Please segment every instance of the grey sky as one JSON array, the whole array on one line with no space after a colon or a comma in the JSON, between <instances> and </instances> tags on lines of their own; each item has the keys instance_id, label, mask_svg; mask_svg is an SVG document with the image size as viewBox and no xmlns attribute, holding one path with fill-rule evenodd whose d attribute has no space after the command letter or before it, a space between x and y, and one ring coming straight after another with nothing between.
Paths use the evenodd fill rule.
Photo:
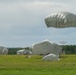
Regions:
<instances>
[{"instance_id":1,"label":"grey sky","mask_svg":"<svg viewBox=\"0 0 76 75\"><path fill-rule=\"evenodd\" d=\"M0 0L0 45L2 45L8 47L25 47L30 46L34 43L47 39L54 42L59 43L59 41L66 41L68 45L69 44L76 44L75 38L76 36L76 28L69 28L61 29L51 28L47 28L44 21L44 18L48 15L54 12L65 11L71 12L76 14L76 9L75 11L76 3L75 5L76 1L74 0L69 0L71 1L67 0Z\"/></svg>"}]
</instances>

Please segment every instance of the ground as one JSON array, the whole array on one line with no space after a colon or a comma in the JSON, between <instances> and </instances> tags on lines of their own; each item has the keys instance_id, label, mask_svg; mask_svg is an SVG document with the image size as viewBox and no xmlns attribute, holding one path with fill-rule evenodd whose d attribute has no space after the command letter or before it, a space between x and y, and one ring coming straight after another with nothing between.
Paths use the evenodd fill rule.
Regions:
<instances>
[{"instance_id":1,"label":"ground","mask_svg":"<svg viewBox=\"0 0 76 75\"><path fill-rule=\"evenodd\" d=\"M32 57L30 58L26 58L26 56L24 55L0 55L0 75L76 75L76 55L61 55L60 57L60 61L43 61L41 60L43 56L32 55Z\"/></svg>"}]
</instances>

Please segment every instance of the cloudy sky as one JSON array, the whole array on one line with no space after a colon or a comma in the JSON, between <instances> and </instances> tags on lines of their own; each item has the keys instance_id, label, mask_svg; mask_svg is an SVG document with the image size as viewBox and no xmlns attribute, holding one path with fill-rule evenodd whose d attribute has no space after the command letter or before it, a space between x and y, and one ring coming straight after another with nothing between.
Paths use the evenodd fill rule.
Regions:
<instances>
[{"instance_id":1,"label":"cloudy sky","mask_svg":"<svg viewBox=\"0 0 76 75\"><path fill-rule=\"evenodd\" d=\"M30 46L35 43L38 42L42 41L46 39L47 39L56 43L61 44L58 42L62 41L66 41L66 44L76 44L76 28L65 28L61 29L51 28L47 28L45 24L44 18L48 15L55 12L64 11L72 12L72 13L76 14L76 0L0 0L0 44L1 46L10 47L25 47Z\"/></svg>"}]
</instances>

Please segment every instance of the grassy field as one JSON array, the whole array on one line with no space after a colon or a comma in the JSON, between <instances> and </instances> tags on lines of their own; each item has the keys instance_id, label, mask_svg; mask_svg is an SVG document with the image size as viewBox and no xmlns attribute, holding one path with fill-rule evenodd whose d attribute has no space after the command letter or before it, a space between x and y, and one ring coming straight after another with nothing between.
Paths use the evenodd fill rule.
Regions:
<instances>
[{"instance_id":1,"label":"grassy field","mask_svg":"<svg viewBox=\"0 0 76 75\"><path fill-rule=\"evenodd\" d=\"M33 56L30 58L26 58L25 55L0 55L0 75L76 75L76 55L63 55L61 56L60 61L43 61L41 60L42 56Z\"/></svg>"}]
</instances>

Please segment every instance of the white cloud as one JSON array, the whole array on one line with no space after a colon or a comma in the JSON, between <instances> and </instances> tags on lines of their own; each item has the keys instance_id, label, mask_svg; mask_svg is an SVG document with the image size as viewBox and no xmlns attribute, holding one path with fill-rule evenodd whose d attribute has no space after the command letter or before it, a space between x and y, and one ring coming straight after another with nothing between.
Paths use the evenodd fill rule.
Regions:
<instances>
[{"instance_id":1,"label":"white cloud","mask_svg":"<svg viewBox=\"0 0 76 75\"><path fill-rule=\"evenodd\" d=\"M43 40L48 38L48 39L52 40L51 39L54 41L55 39L55 41L61 39L61 37L65 36L63 37L66 38L69 36L66 37L65 37L67 33L67 36L69 32L70 33L71 31L67 29L65 33L65 31L64 28L62 32L62 30L56 30L52 28L50 29L47 28L44 21L44 18L51 13L56 12L63 11L67 11L76 12L76 10L74 10L76 5L74 4L73 6L73 1L72 1L70 2L70 0L68 4L68 2L64 0L63 2L60 0L50 0L52 1L48 0L9 0L5 1L7 0L1 0L3 1L0 0L0 37L3 37L1 38L0 39L1 43L2 41L2 45L4 42L4 45L11 46L14 45L12 46L16 46L21 45L17 43L22 42L22 45L21 46L26 43L23 42L24 40L28 42L29 40L31 41L27 44L29 45L29 43L33 44L32 43L43 39ZM74 34L75 36L75 31L73 31L73 33L69 34L70 37L72 34L75 38ZM15 45L13 44L16 43ZM71 37L70 39L72 39ZM72 2L72 5L71 3ZM55 38L56 37L58 38ZM10 44L11 42L11 45Z\"/></svg>"},{"instance_id":2,"label":"white cloud","mask_svg":"<svg viewBox=\"0 0 76 75\"><path fill-rule=\"evenodd\" d=\"M0 19L2 23L2 27L4 24L5 28L7 26L9 28L10 26L11 28L13 24L13 26L20 25L25 25L23 24L28 25L26 24L33 26L31 25L36 25L34 24L30 24L33 23L38 22L39 19L43 17L44 17L45 14L49 14L47 13L50 12L48 13L53 12L57 9L59 9L57 11L62 9L60 8L63 8L67 5L60 3L56 3L49 1L50 2L44 1L45 2L41 1L27 2L26 1L22 2L21 1L19 2L4 2L0 3ZM5 24L4 23L7 23L5 27Z\"/></svg>"}]
</instances>

